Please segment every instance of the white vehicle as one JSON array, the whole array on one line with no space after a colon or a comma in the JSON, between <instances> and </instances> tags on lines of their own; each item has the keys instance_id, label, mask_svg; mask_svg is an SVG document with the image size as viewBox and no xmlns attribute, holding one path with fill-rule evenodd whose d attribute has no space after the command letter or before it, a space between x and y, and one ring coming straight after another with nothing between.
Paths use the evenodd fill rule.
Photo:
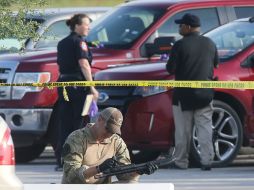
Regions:
<instances>
[{"instance_id":1,"label":"white vehicle","mask_svg":"<svg viewBox=\"0 0 254 190\"><path fill-rule=\"evenodd\" d=\"M16 175L15 172L15 162L14 145L12 140L10 128L8 127L6 123L0 115L0 190L23 190L23 185Z\"/></svg>"},{"instance_id":2,"label":"white vehicle","mask_svg":"<svg viewBox=\"0 0 254 190\"><path fill-rule=\"evenodd\" d=\"M70 33L69 29L65 24L67 19L71 18L72 15L79 13L83 13L88 15L91 19L93 21L97 19L106 12L112 8L108 7L90 7L80 8L74 7L76 8L51 8L43 10L38 10L33 12L26 17L27 20L32 20L37 22L41 25L37 30L38 35L39 33L40 38L37 42L33 41L30 39L25 40L25 50L33 50L46 49L55 48L60 40L65 37ZM19 41L14 37L10 38L0 39L0 54L4 53L13 52L18 52L22 46L22 42Z\"/></svg>"}]
</instances>

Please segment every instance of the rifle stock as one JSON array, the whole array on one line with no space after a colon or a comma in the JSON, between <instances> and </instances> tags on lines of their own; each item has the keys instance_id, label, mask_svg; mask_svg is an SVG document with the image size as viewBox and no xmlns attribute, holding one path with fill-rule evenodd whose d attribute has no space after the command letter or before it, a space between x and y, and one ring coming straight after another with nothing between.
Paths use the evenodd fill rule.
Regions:
<instances>
[{"instance_id":1,"label":"rifle stock","mask_svg":"<svg viewBox=\"0 0 254 190\"><path fill-rule=\"evenodd\" d=\"M118 165L113 168L107 170L102 173L96 174L95 177L96 179L106 177L122 174L130 173L133 172L137 172L143 169L145 169L147 164L151 162L152 162L159 167L168 165L174 161L174 159L170 158L166 158L168 159L162 159L148 162L139 164L120 165Z\"/></svg>"}]
</instances>

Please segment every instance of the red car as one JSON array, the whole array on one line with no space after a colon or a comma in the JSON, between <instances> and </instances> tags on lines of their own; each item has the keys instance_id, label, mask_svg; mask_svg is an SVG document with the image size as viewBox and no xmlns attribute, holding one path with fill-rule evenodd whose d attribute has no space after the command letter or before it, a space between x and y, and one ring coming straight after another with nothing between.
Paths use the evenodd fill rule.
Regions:
<instances>
[{"instance_id":1,"label":"red car","mask_svg":"<svg viewBox=\"0 0 254 190\"><path fill-rule=\"evenodd\" d=\"M134 158L136 162L140 162L157 157L161 151L166 151L173 145L174 131L174 126L172 110L172 90L165 87L153 86L155 87L123 87L99 88L100 94L99 105L101 109L108 106L116 106L122 110L125 118L124 122L122 135L131 150L139 150L141 154L136 154ZM215 154L214 166L224 166L230 163L234 159L242 145L249 145L254 146L254 91L242 89L216 89L214 103L213 126L214 124L213 135ZM210 37L217 45L220 58L220 64L218 69L215 69L215 76L224 81L254 81L254 17L235 21L217 28L205 34L205 36ZM165 69L165 63L159 63L155 64L146 64L129 66L111 69L99 72L95 76L95 80L173 80L175 76L170 76ZM198 161L199 148L194 129L193 133L192 152L192 157L193 161Z\"/></svg>"},{"instance_id":2,"label":"red car","mask_svg":"<svg viewBox=\"0 0 254 190\"><path fill-rule=\"evenodd\" d=\"M145 1L132 1L118 6L104 16L93 23L87 41L99 41L98 47L92 49L94 59L92 65L92 69L94 73L98 71L121 65L151 63L156 67L161 55L155 54L154 42L166 36L172 36L179 38L178 31L178 27L174 22L175 19L180 17L187 12L195 14L201 18L202 26L201 31L205 32L221 25L229 22L238 18L252 16L254 9L254 0L201 0L171 1L167 0ZM6 121L11 129L16 151L16 161L23 162L29 161L39 156L49 142L54 146L55 134L55 122L60 119L55 114L51 114L57 98L56 89L50 90L47 88L24 87L0 87L0 114ZM37 51L28 51L23 55L17 54L1 55L0 60L0 82L4 83L53 82L57 80L58 76L58 68L56 62L56 51ZM130 139L140 137L141 146L149 148L149 143L146 144L148 136L144 134L129 135ZM56 32L64 32L63 27L63 21L62 24L54 27ZM155 136L152 138L167 139L167 133L163 133L162 137ZM149 114L140 115L145 121L150 117ZM42 40L43 48L48 48L47 41ZM52 35L49 39L55 39ZM143 74L137 77L142 78Z\"/></svg>"}]
</instances>

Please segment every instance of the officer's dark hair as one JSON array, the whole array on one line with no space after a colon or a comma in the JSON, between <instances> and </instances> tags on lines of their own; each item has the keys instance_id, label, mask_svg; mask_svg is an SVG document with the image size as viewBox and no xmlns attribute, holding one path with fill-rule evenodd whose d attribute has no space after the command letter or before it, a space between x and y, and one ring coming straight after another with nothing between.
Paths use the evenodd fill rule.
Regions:
<instances>
[{"instance_id":1,"label":"officer's dark hair","mask_svg":"<svg viewBox=\"0 0 254 190\"><path fill-rule=\"evenodd\" d=\"M76 25L81 25L82 23L82 19L84 18L88 18L91 22L91 19L85 14L76 14L74 15L69 19L66 21L66 25L70 27L71 31L74 31L75 29L75 25L78 24Z\"/></svg>"}]
</instances>

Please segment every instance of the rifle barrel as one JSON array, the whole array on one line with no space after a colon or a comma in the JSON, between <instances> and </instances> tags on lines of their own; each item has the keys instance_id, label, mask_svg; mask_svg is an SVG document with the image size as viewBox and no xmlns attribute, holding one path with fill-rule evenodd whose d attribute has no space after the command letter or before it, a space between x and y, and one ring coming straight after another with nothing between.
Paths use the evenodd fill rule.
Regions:
<instances>
[{"instance_id":1,"label":"rifle barrel","mask_svg":"<svg viewBox=\"0 0 254 190\"><path fill-rule=\"evenodd\" d=\"M102 173L97 174L95 175L95 179L112 176L122 174L134 172L136 172L146 168L146 165L150 163L151 162L145 162L147 163L135 164L123 165L119 165L113 168L107 170ZM170 158L165 158L167 159L163 159L152 161L151 161L159 167L168 165L174 161L174 159Z\"/></svg>"}]
</instances>

